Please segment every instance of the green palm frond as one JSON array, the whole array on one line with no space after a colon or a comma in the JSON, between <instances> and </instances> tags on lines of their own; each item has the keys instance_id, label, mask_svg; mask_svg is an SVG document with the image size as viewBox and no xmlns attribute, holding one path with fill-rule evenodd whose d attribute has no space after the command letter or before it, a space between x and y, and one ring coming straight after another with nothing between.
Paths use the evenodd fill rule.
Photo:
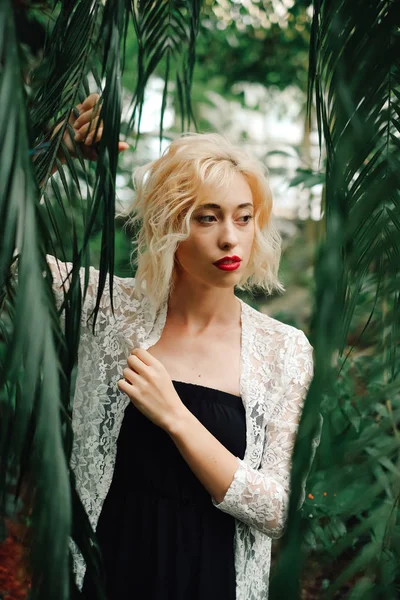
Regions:
<instances>
[{"instance_id":1,"label":"green palm frond","mask_svg":"<svg viewBox=\"0 0 400 600\"><path fill-rule=\"evenodd\" d=\"M191 121L195 121L191 104L190 95L195 59L195 43L199 28L201 0L162 0L158 3L151 0L135 1L133 3L133 21L138 42L138 64L137 83L133 101L134 106L130 126L136 126L139 132L144 100L144 91L150 76L162 62L164 66L164 88L160 119L160 140L163 132L163 122L171 68L173 67L176 73L176 85L182 124L182 130L190 126Z\"/></svg>"},{"instance_id":2,"label":"green palm frond","mask_svg":"<svg viewBox=\"0 0 400 600\"><path fill-rule=\"evenodd\" d=\"M400 398L398 333L399 329L400 259L400 179L399 175L400 125L400 61L399 12L397 3L384 0L315 0L310 55L309 107L314 88L318 127L326 148L326 235L318 253L315 271L316 293L312 332L312 340L315 350L315 375L305 406L294 457L292 476L293 491L289 513L288 527L272 587L272 598L298 598L300 572L305 558L304 533L323 544L332 562L354 546L352 559L321 597L332 598L352 577L358 580L348 598L394 598L399 581L398 508L400 485ZM314 520L303 518L297 509L300 482L307 468L312 436L316 430L317 416L320 406L325 419L321 445L317 455L313 489L320 494L317 508L308 500L304 511L318 517L318 509L328 516ZM358 314L366 315L357 340L368 337L369 354L353 358L348 337ZM339 517L346 531L337 536L332 529L334 518ZM296 578L286 578L287 568L296 573Z\"/></svg>"},{"instance_id":3,"label":"green palm frond","mask_svg":"<svg viewBox=\"0 0 400 600\"><path fill-rule=\"evenodd\" d=\"M0 165L1 236L2 241L0 271L2 295L2 307L0 346L1 433L0 446L1 478L0 501L0 515L3 520L7 510L18 514L20 519L31 522L33 576L34 597L54 598L66 598L68 593L68 538L71 526L71 502L67 461L63 446L62 425L66 426L65 419L60 420L59 364L55 347L54 330L58 329L56 314L51 310L49 280L44 278L45 264L42 242L38 234L38 194L28 153L28 128L22 83L19 76L18 48L10 2L6 1L0 4L0 104L1 108L0 125L1 160ZM15 250L18 251L18 284L14 294L4 292ZM13 498L11 508L5 504ZM48 568L43 569L44 557Z\"/></svg>"},{"instance_id":4,"label":"green palm frond","mask_svg":"<svg viewBox=\"0 0 400 600\"><path fill-rule=\"evenodd\" d=\"M69 548L70 535L83 554L92 578L97 584L99 598L103 598L100 573L100 557L95 536L75 489L74 478L69 466L72 445L71 412L79 342L82 301L79 267L87 269L91 263L89 240L94 233L102 235L98 303L109 274L111 290L114 261L115 181L117 167L121 112L121 76L126 32L133 13L141 19L140 39L145 76L138 81L134 101L140 106L148 79L161 59L158 34L162 34L172 65L179 53L179 70L187 115L194 58L194 42L198 27L200 5L198 1L173 8L163 0L150 3L146 19L138 4L127 0L81 0L33 2L30 7L46 20L46 38L40 63L25 71L26 81L21 78L20 57L14 22L13 2L0 2L0 240L0 412L0 518L23 519L29 534L27 541L32 571L32 599L49 600L81 597L72 575ZM96 163L88 164L83 158L80 145L75 143L75 161L62 141L70 113L93 89L91 81L95 81L99 93L104 129ZM61 328L50 285L50 274L44 258L47 251L73 263L72 282L64 298L65 322ZM50 133L58 122L64 124L53 138ZM55 162L59 172L48 181ZM156 15L163 15L160 30ZM60 149L66 161L59 161Z\"/></svg>"}]
</instances>

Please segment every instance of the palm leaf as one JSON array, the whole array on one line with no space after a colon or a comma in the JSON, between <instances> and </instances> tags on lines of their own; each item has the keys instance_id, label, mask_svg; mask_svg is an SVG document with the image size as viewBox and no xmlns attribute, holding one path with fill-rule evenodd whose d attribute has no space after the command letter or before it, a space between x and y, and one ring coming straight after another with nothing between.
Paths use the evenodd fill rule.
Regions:
<instances>
[{"instance_id":1,"label":"palm leaf","mask_svg":"<svg viewBox=\"0 0 400 600\"><path fill-rule=\"evenodd\" d=\"M22 513L32 521L32 537L33 597L68 598L68 540L71 524L71 502L68 471L62 436L60 414L59 366L55 346L54 331L58 327L54 312L49 310L49 280L44 278L45 264L42 245L38 233L38 197L28 153L28 130L22 84L19 78L18 49L11 6L8 0L0 5L0 54L2 58L0 76L0 98L2 107L7 107L7 119L3 108L0 123L1 155L0 177L1 183L1 232L2 246L0 276L3 290L14 252L17 247L19 278L12 307L7 306L6 295L3 299L3 312L8 333L1 336L1 446L2 482L0 500L0 509L2 520L6 514L7 492L23 484L28 487L31 506L23 506ZM48 563L45 571L42 567L43 549ZM15 501L11 510L22 510Z\"/></svg>"},{"instance_id":2,"label":"palm leaf","mask_svg":"<svg viewBox=\"0 0 400 600\"><path fill-rule=\"evenodd\" d=\"M42 61L29 75L29 97L24 97L12 6L8 0L0 6L0 142L1 146L0 177L0 233L2 241L0 256L0 411L0 458L2 466L0 481L0 515L3 519L9 508L10 492L14 497L11 518L16 519L21 503L27 516L29 554L32 570L32 597L46 600L81 596L73 578L69 553L69 538L80 549L86 562L89 577L95 582L99 598L103 598L100 557L96 539L75 488L74 476L69 467L73 435L70 425L80 334L82 299L86 292L90 259L89 242L92 234L102 232L97 310L108 272L111 291L114 262L115 179L117 166L121 108L121 50L125 45L128 23L133 14L135 23L139 17L143 75L138 82L134 101L140 106L148 79L163 56L182 61L182 89L187 108L194 61L194 38L198 31L199 2L173 8L162 0L150 4L148 14L129 0L70 0L66 2L48 2L44 10L50 14ZM104 127L95 167L84 161L79 144L74 144L77 160L73 160L62 141L70 111L88 95L91 76L97 83L101 97L101 117ZM72 280L63 302L65 321L61 328L50 287L50 274L44 258L47 251L73 263ZM51 138L50 132L57 122L64 123L57 135ZM42 17L43 3L30 7ZM80 266L85 268L82 291L79 275ZM48 182L55 161L59 172ZM61 148L66 159L64 165L57 159ZM11 272L19 274L17 282L9 276ZM161 32L162 43L154 36ZM162 106L166 103L167 86Z\"/></svg>"},{"instance_id":3,"label":"palm leaf","mask_svg":"<svg viewBox=\"0 0 400 600\"><path fill-rule=\"evenodd\" d=\"M363 522L364 549L360 549L323 597L330 598L353 576L361 578L349 599L364 590L367 597L392 598L396 596L396 583L399 579L399 547L396 543L399 488L399 418L398 343L394 341L399 329L399 223L400 181L398 173L400 75L399 71L400 39L398 35L399 13L396 3L377 0L347 2L343 0L315 0L310 55L309 106L314 89L318 127L325 144L327 156L326 181L326 236L316 259L316 292L312 331L312 339L315 350L315 374L305 405L294 456L288 525L271 590L272 598L298 598L300 573L305 560L304 531L317 528L297 510L301 481L307 470L312 438L316 431L319 407L325 416L325 425L313 480L316 492L322 497L322 489L335 490L342 499L340 510L335 499L325 502L330 514L338 514L348 525L348 531L335 546L336 557L349 549L357 538L357 529L349 523L359 521L366 512L372 519ZM345 351L350 330L359 311L367 315L361 337L369 336L371 355L349 362L337 381L343 362L334 358ZM343 397L343 383L352 379L364 383L362 398L354 389L347 399ZM360 405L358 431L343 409ZM323 531L329 532L329 521L321 520ZM288 568L296 577L287 578ZM355 373L358 363L364 372ZM391 407L383 412L377 407Z\"/></svg>"},{"instance_id":4,"label":"palm leaf","mask_svg":"<svg viewBox=\"0 0 400 600\"><path fill-rule=\"evenodd\" d=\"M199 30L201 2L197 0L161 0L157 3L152 0L139 1L133 0L133 22L138 42L137 84L133 99L133 113L128 127L135 127L139 133L144 100L144 92L150 76L155 72L159 65L164 64L164 89L160 115L160 140L163 132L163 122L169 85L169 74L172 61L176 72L177 81L184 84L180 87L178 83L177 97L179 104L182 122L182 129L190 127L191 121L195 122L191 104L190 95L195 59L195 41Z\"/></svg>"}]
</instances>

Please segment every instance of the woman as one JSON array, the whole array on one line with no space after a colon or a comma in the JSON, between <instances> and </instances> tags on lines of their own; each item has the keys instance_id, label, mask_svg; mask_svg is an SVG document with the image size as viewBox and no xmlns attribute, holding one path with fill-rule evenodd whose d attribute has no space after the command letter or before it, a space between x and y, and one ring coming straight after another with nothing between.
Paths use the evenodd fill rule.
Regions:
<instances>
[{"instance_id":1,"label":"woman","mask_svg":"<svg viewBox=\"0 0 400 600\"><path fill-rule=\"evenodd\" d=\"M251 308L235 296L235 287L251 290L255 286L269 292L281 288L277 278L280 239L270 223L272 197L260 165L218 135L189 135L175 140L161 158L139 170L132 218L142 223L138 243L138 266L136 280L114 277L113 314L108 290L103 295L94 335L89 318L95 303L98 272L91 267L88 290L83 308L79 368L73 412L74 444L72 463L80 496L97 533L104 560L105 578L108 598L142 598L158 600L264 600L268 594L271 541L283 533L289 495L290 462L302 405L312 374L312 349L304 334ZM73 124L81 139L97 125L91 114L98 98L92 94L80 108L80 118ZM61 305L69 267L49 257L58 301ZM85 567L79 553L75 553L78 582L82 581ZM92 597L92 584L87 577L83 587L86 599Z\"/></svg>"}]
</instances>

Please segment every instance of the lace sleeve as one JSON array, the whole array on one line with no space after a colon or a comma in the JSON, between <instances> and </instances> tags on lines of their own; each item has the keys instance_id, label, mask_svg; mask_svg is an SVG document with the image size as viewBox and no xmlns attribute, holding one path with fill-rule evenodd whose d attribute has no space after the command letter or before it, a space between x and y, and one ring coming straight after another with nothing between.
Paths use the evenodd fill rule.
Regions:
<instances>
[{"instance_id":1,"label":"lace sleeve","mask_svg":"<svg viewBox=\"0 0 400 600\"><path fill-rule=\"evenodd\" d=\"M218 504L213 500L214 505L218 508L273 538L282 537L288 508L291 459L303 403L313 374L312 348L304 334L300 331L286 356L281 400L277 405L269 422L266 427L266 439L260 469L253 469L238 457L238 468L223 501Z\"/></svg>"},{"instance_id":2,"label":"lace sleeve","mask_svg":"<svg viewBox=\"0 0 400 600\"><path fill-rule=\"evenodd\" d=\"M65 298L65 294L68 290L72 280L72 263L67 262L63 262L51 255L46 255L46 259L53 278L53 283L52 285L57 307L60 311ZM83 323L86 323L87 319L94 307L97 293L98 278L99 272L93 267L89 267L89 271L85 275L85 268L81 267L79 272L81 289L83 301L81 318ZM86 276L88 282L86 293L83 298L85 281Z\"/></svg>"}]
</instances>

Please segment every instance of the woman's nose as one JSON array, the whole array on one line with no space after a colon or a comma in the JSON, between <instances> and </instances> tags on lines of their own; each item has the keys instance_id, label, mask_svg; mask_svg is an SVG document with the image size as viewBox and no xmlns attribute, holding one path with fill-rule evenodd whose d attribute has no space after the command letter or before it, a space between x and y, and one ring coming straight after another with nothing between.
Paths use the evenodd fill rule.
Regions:
<instances>
[{"instance_id":1,"label":"woman's nose","mask_svg":"<svg viewBox=\"0 0 400 600\"><path fill-rule=\"evenodd\" d=\"M237 232L233 223L221 223L220 243L222 248L230 247L234 247L237 243L238 239Z\"/></svg>"}]
</instances>

